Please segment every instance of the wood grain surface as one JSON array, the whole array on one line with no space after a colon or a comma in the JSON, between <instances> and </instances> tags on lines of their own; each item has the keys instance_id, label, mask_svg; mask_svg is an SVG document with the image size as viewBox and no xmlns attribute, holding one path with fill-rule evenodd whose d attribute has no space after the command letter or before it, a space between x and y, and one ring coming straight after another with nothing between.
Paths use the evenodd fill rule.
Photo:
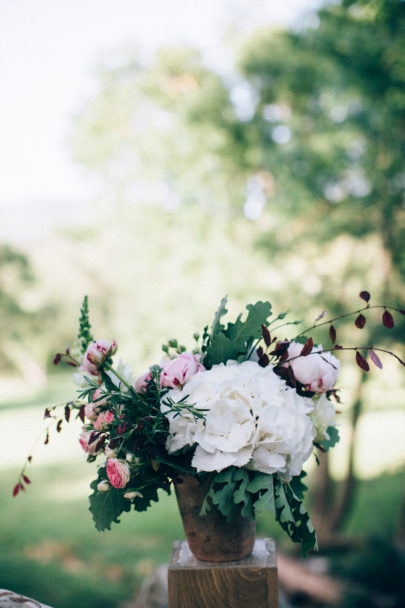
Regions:
<instances>
[{"instance_id":1,"label":"wood grain surface","mask_svg":"<svg viewBox=\"0 0 405 608\"><path fill-rule=\"evenodd\" d=\"M271 539L257 539L251 556L239 561L217 563L200 561L191 554L186 541L175 541L168 573L169 595L169 608L278 608L277 570L275 544Z\"/></svg>"}]
</instances>

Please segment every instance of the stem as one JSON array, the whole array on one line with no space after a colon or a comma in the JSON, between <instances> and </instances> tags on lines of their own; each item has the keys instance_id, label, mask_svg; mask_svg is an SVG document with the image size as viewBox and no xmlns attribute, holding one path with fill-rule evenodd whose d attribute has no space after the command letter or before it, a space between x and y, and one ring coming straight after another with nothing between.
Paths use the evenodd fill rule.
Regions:
<instances>
[{"instance_id":1,"label":"stem","mask_svg":"<svg viewBox=\"0 0 405 608\"><path fill-rule=\"evenodd\" d=\"M336 348L336 346L326 349L321 350L323 351L317 351L313 350L312 352L304 356L309 356L315 354L321 355L325 352L331 352L347 350L357 351L360 350L367 350L372 349L373 351L377 351L385 353L390 355L397 359L402 365L405 365L401 358L394 353L388 350L371 345L369 346L359 347L355 346L347 347L342 347ZM297 355L290 358L282 363L287 363L304 355Z\"/></svg>"},{"instance_id":2,"label":"stem","mask_svg":"<svg viewBox=\"0 0 405 608\"><path fill-rule=\"evenodd\" d=\"M327 320L317 324L316 323L295 336L296 338L316 328L320 327L324 325L330 324L338 320L363 312L364 310L368 310L373 308L388 309L398 311L398 309L392 306L379 305L375 305L371 306L367 304L367 305L357 310L337 316L337 317Z\"/></svg>"},{"instance_id":3,"label":"stem","mask_svg":"<svg viewBox=\"0 0 405 608\"><path fill-rule=\"evenodd\" d=\"M120 383L121 383L129 389L133 388L122 378L122 376L110 365L112 364L106 363L104 367L110 371L119 379Z\"/></svg>"}]
</instances>

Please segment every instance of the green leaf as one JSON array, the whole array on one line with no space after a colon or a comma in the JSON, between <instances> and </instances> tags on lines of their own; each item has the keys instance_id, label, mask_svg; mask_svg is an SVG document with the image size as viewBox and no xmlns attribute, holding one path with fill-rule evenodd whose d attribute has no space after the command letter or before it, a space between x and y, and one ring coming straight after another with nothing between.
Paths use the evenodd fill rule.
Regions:
<instances>
[{"instance_id":1,"label":"green leaf","mask_svg":"<svg viewBox=\"0 0 405 608\"><path fill-rule=\"evenodd\" d=\"M261 338L261 325L263 324L267 326L267 318L272 315L271 311L272 305L268 302L262 302L260 301L254 304L250 304L246 307L248 311L248 315L245 321L241 321L241 314L237 319L235 323L230 323L225 331L226 336L241 347L251 338L256 339Z\"/></svg>"},{"instance_id":2,"label":"green leaf","mask_svg":"<svg viewBox=\"0 0 405 608\"><path fill-rule=\"evenodd\" d=\"M99 475L99 478L93 481L89 486L94 490L93 494L89 496L90 504L90 510L97 530L102 531L107 529L110 530L112 523L119 523L119 515L125 511L130 511L131 507L131 502L123 497L123 491L112 487L106 492L98 492L97 485L101 479L106 478Z\"/></svg>"},{"instance_id":3,"label":"green leaf","mask_svg":"<svg viewBox=\"0 0 405 608\"><path fill-rule=\"evenodd\" d=\"M236 358L238 354L237 350L235 350L235 345L221 332L215 335L207 348L206 354L203 360L204 365L208 370L214 365Z\"/></svg>"},{"instance_id":4,"label":"green leaf","mask_svg":"<svg viewBox=\"0 0 405 608\"><path fill-rule=\"evenodd\" d=\"M227 296L224 296L220 303L220 305L216 313L213 321L211 327L211 339L218 333L224 330L224 325L222 325L220 321L223 316L228 312L226 308L227 300Z\"/></svg>"},{"instance_id":5,"label":"green leaf","mask_svg":"<svg viewBox=\"0 0 405 608\"><path fill-rule=\"evenodd\" d=\"M306 490L307 492L307 486L301 480L308 475L305 471L302 471L300 475L293 477L289 483L290 486L293 492L295 497L299 500L303 500Z\"/></svg>"},{"instance_id":6,"label":"green leaf","mask_svg":"<svg viewBox=\"0 0 405 608\"><path fill-rule=\"evenodd\" d=\"M333 447L339 442L340 438L339 433L337 428L332 426L327 427L327 432L329 436L329 439L325 439L319 444L326 452L331 448Z\"/></svg>"}]
</instances>

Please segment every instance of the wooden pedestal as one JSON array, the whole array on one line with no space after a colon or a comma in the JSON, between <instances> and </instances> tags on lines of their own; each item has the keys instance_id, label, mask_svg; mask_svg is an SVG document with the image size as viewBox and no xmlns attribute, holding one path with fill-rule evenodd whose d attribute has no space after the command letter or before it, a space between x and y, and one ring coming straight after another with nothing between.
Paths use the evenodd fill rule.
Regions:
<instances>
[{"instance_id":1,"label":"wooden pedestal","mask_svg":"<svg viewBox=\"0 0 405 608\"><path fill-rule=\"evenodd\" d=\"M239 561L215 563L198 560L191 553L186 541L178 541L174 543L168 574L169 608L278 608L277 568L275 543L271 538L256 539L254 550L251 556Z\"/></svg>"}]
</instances>

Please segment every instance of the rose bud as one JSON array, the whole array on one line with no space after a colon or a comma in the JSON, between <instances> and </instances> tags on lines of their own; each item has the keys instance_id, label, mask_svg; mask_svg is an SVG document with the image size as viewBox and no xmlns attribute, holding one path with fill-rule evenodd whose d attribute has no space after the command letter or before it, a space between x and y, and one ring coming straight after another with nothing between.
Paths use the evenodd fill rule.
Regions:
<instances>
[{"instance_id":1,"label":"rose bud","mask_svg":"<svg viewBox=\"0 0 405 608\"><path fill-rule=\"evenodd\" d=\"M196 355L189 352L183 352L175 358L166 363L164 363L160 377L160 383L162 387L179 388L184 385L191 376L200 371L206 370L200 362L200 355Z\"/></svg>"},{"instance_id":2,"label":"rose bud","mask_svg":"<svg viewBox=\"0 0 405 608\"><path fill-rule=\"evenodd\" d=\"M97 484L97 490L100 492L105 492L109 491L110 487L110 485L108 481L107 480L103 480Z\"/></svg>"},{"instance_id":3,"label":"rose bud","mask_svg":"<svg viewBox=\"0 0 405 608\"><path fill-rule=\"evenodd\" d=\"M114 339L111 343L105 340L98 340L100 341L93 342L88 346L84 355L83 362L81 369L83 369L92 375L97 376L99 369L107 358L115 353L117 349L117 344Z\"/></svg>"},{"instance_id":4,"label":"rose bud","mask_svg":"<svg viewBox=\"0 0 405 608\"><path fill-rule=\"evenodd\" d=\"M124 498L127 499L131 500L137 497L143 498L143 494L141 492L137 491L130 491L124 494Z\"/></svg>"}]
</instances>

